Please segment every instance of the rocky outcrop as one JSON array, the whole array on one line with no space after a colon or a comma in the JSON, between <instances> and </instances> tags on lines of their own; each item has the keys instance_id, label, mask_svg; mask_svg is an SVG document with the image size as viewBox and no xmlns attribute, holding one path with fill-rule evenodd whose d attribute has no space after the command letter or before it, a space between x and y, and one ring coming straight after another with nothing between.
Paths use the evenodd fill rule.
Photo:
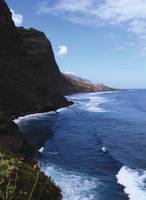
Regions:
<instances>
[{"instance_id":1,"label":"rocky outcrop","mask_svg":"<svg viewBox=\"0 0 146 200\"><path fill-rule=\"evenodd\" d=\"M32 158L35 152L35 150L27 141L27 140L20 131L16 124L7 116L6 116L2 113L0 113L0 149L6 149L14 153L23 155L27 158Z\"/></svg>"}]
</instances>

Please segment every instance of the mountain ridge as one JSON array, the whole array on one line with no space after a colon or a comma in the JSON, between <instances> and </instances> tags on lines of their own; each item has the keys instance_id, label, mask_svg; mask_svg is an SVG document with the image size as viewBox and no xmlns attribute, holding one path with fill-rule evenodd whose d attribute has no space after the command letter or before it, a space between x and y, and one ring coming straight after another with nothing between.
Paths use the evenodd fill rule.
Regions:
<instances>
[{"instance_id":1,"label":"mountain ridge","mask_svg":"<svg viewBox=\"0 0 146 200\"><path fill-rule=\"evenodd\" d=\"M119 89L112 87L107 86L103 84L97 84L99 83L95 84L90 81L91 80L85 79L83 78L73 74L65 73L64 75L68 78L71 83L72 81L72 84L76 87L74 88L78 88L78 91L76 91L77 92L79 91L80 93L80 91L85 92L103 92L114 91L118 91Z\"/></svg>"}]
</instances>

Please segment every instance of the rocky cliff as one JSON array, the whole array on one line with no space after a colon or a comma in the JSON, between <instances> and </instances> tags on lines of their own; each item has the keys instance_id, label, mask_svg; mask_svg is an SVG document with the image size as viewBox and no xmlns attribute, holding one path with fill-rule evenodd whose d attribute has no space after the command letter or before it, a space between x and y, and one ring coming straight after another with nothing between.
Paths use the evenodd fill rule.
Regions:
<instances>
[{"instance_id":1,"label":"rocky cliff","mask_svg":"<svg viewBox=\"0 0 146 200\"><path fill-rule=\"evenodd\" d=\"M34 29L26 30L22 28L16 28L13 22L11 17L11 13L9 9L3 0L0 0L0 27L1 25L0 34L0 97L0 111L5 112L10 115L18 115L22 113L31 112L41 111L46 110L50 110L69 105L69 103L63 96L57 87L57 81L61 78L61 74L57 65L55 61L54 56L50 42L47 39L44 34Z\"/></svg>"},{"instance_id":2,"label":"rocky cliff","mask_svg":"<svg viewBox=\"0 0 146 200\"><path fill-rule=\"evenodd\" d=\"M16 28L12 19L12 15L7 5L4 0L0 0L0 69L0 147L6 147L10 150L14 152L23 153L27 154L32 155L32 147L27 143L26 139L22 135L17 127L12 121L14 117L25 113L34 112L38 112L54 110L72 104L66 100L57 87L57 82L62 79L62 75L55 61L53 51L50 43L43 33L36 30L32 29L27 30L23 28Z\"/></svg>"},{"instance_id":3,"label":"rocky cliff","mask_svg":"<svg viewBox=\"0 0 146 200\"><path fill-rule=\"evenodd\" d=\"M32 165L31 159L36 149L30 145L17 126L12 120L16 116L30 112L37 112L53 110L61 107L71 105L58 90L54 83L60 72L56 64L52 63L52 59L55 63L51 45L44 35L44 34L33 29L29 30L21 29L16 28L12 20L11 12L4 0L0 0L0 166L0 180L1 184L0 199L11 199L36 199L36 198L45 200L46 199L58 200L62 199L61 191L54 183L51 179L45 176L40 170L36 168L37 165ZM29 162L23 162L15 157L12 153L11 157L1 152L11 152L23 159L29 160ZM54 78L54 82L50 82Z\"/></svg>"}]
</instances>

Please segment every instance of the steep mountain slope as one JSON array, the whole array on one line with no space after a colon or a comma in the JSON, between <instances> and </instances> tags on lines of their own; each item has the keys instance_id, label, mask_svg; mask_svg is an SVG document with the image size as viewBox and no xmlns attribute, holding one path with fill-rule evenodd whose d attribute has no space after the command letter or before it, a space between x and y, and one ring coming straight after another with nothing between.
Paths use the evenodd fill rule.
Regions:
<instances>
[{"instance_id":1,"label":"steep mountain slope","mask_svg":"<svg viewBox=\"0 0 146 200\"><path fill-rule=\"evenodd\" d=\"M16 28L12 19L12 15L7 5L4 0L0 0L0 69L0 148L6 148L16 153L22 153L30 157L33 155L33 148L28 143L26 139L20 132L18 128L12 121L14 117L25 113L47 111L54 110L58 108L70 105L71 103L66 100L57 87L57 81L61 79L62 75L55 61L54 56L51 45L43 33L33 29L28 30L21 28Z\"/></svg>"},{"instance_id":2,"label":"steep mountain slope","mask_svg":"<svg viewBox=\"0 0 146 200\"><path fill-rule=\"evenodd\" d=\"M0 99L0 111L12 115L14 115L26 112L33 112L38 111L55 109L60 107L69 105L68 101L62 95L57 87L57 83L61 78L61 74L57 65L55 61L54 56L51 45L43 33L33 29L28 30L21 28L16 28L13 22L11 17L11 13L5 2L2 0L0 2L0 27L1 25L0 34Z\"/></svg>"}]
</instances>

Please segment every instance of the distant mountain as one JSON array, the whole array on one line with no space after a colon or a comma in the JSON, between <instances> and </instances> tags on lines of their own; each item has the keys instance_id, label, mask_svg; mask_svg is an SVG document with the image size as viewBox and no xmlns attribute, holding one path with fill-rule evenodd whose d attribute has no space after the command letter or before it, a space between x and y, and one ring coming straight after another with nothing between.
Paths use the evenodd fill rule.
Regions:
<instances>
[{"instance_id":1,"label":"distant mountain","mask_svg":"<svg viewBox=\"0 0 146 200\"><path fill-rule=\"evenodd\" d=\"M82 78L72 74L66 73L64 74L69 81L70 82L72 83L73 87L73 88L75 91L76 92L99 92L110 91L114 91L118 90L117 88L113 88L105 85L103 84L94 84L90 81L86 79Z\"/></svg>"},{"instance_id":2,"label":"distant mountain","mask_svg":"<svg viewBox=\"0 0 146 200\"><path fill-rule=\"evenodd\" d=\"M92 84L92 82L87 79L82 78L76 75L68 73L65 73L66 76L70 78L79 82L81 82L87 84Z\"/></svg>"}]
</instances>

